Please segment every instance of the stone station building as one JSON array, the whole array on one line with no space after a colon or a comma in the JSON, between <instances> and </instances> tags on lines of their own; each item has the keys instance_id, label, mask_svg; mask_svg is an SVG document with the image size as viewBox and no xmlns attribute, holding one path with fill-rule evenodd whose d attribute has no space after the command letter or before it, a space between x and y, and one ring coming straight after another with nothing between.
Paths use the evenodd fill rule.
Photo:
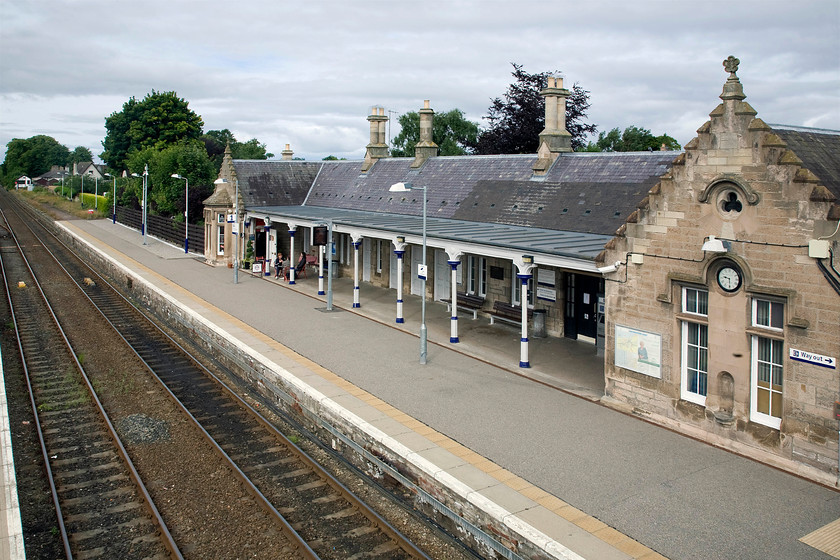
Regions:
<instances>
[{"instance_id":1,"label":"stone station building","mask_svg":"<svg viewBox=\"0 0 840 560\"><path fill-rule=\"evenodd\" d=\"M833 261L840 212L840 136L839 132L766 125L746 102L737 74L737 60L730 57L721 103L682 152L572 153L564 120L567 91L559 78L541 92L546 99L546 125L537 155L439 157L431 136L433 112L427 101L421 111L421 137L415 158L388 158L384 110L375 107L369 116L370 140L364 161L294 162L288 145L281 161L244 161L225 156L216 190L205 203L205 258L213 264L232 266L235 222L240 233L238 261L245 258L250 245L254 260L269 264L278 252L295 256L303 250L335 273L354 278L354 306L364 306L361 284L394 288L394 321L402 322L402 293L423 294L416 266L422 262L423 208L426 196L427 298L458 301L469 316L452 309L451 343L459 344L458 321L473 316L507 321L522 329L519 365L527 368L529 335L581 338L600 345L605 354L606 402L697 437L825 482L837 474L838 454L834 401L838 399L837 353L840 346L840 279ZM314 230L325 225L332 228L334 248L330 256L312 242ZM316 275L323 294L325 269L312 267L307 275ZM391 192L392 185L413 184L412 191Z\"/></svg>"}]
</instances>

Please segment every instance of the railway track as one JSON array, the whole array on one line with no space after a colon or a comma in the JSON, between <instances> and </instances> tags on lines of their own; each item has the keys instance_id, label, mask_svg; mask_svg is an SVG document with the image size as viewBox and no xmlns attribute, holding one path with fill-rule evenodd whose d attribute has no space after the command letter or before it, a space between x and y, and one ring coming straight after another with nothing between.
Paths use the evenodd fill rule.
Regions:
<instances>
[{"instance_id":1,"label":"railway track","mask_svg":"<svg viewBox=\"0 0 840 560\"><path fill-rule=\"evenodd\" d=\"M302 451L209 371L183 347L154 325L128 301L45 230L36 232L27 228L33 237L26 244L40 252L59 255L51 264L44 259L43 269L62 269L64 286L56 288L55 298L70 300L70 292L84 294L85 303L69 303L77 315L79 310L96 308L112 331L106 335L102 327L97 327L97 333L111 338L118 336L156 381L158 391L164 391L204 436L205 444L213 447L263 510L273 517L287 540L285 547L299 557L324 558L426 558L428 557ZM127 409L124 398L111 398L116 408ZM24 230L23 220L17 223L11 218L10 230ZM4 208L11 208L12 204L7 194L0 198ZM96 344L90 345L90 336L86 338L89 351L94 353ZM173 526L172 532L177 541L180 531ZM56 392L64 394L78 394L65 389ZM161 506L164 518L168 519L166 507ZM193 550L196 545L192 542L184 551ZM26 221L37 224L30 216Z\"/></svg>"},{"instance_id":2,"label":"railway track","mask_svg":"<svg viewBox=\"0 0 840 560\"><path fill-rule=\"evenodd\" d=\"M51 307L47 301L19 243L4 243L0 261L11 317L14 324L47 475L56 511L56 526L67 557L113 557L182 558L150 498L93 389L78 356L73 350Z\"/></svg>"}]
</instances>

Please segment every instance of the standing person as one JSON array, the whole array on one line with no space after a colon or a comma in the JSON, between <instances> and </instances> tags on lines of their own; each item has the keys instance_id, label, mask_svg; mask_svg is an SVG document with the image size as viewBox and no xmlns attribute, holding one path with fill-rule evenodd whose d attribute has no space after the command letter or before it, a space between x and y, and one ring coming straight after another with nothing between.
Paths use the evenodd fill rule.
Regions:
<instances>
[{"instance_id":1,"label":"standing person","mask_svg":"<svg viewBox=\"0 0 840 560\"><path fill-rule=\"evenodd\" d=\"M273 265L275 270L275 279L279 278L282 269L283 253L278 253L275 258Z\"/></svg>"}]
</instances>

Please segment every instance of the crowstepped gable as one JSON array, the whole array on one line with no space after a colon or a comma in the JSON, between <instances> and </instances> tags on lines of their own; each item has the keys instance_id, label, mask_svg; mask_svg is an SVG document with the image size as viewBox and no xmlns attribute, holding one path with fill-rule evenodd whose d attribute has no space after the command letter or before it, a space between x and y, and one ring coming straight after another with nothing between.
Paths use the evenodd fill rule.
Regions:
<instances>
[{"instance_id":1,"label":"crowstepped gable","mask_svg":"<svg viewBox=\"0 0 840 560\"><path fill-rule=\"evenodd\" d=\"M758 457L791 470L811 469L812 477L831 481L838 472L834 409L838 377L835 363L840 336L840 284L824 263L836 241L838 171L840 167L840 132L766 125L747 102L737 72L739 61L732 56L723 63L729 75L717 106L673 165L650 190L636 212L606 246L602 261L622 263L621 270L606 279L607 335L605 368L607 398L650 418L731 449ZM640 342L646 342L646 353L656 353L656 359L643 363L633 354ZM804 361L802 355L827 357Z\"/></svg>"}]
</instances>

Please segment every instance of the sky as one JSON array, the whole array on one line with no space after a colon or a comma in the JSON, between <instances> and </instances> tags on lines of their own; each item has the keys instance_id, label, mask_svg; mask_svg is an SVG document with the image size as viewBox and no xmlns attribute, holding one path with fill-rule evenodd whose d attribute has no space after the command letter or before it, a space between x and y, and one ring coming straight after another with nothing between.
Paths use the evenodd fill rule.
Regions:
<instances>
[{"instance_id":1,"label":"sky","mask_svg":"<svg viewBox=\"0 0 840 560\"><path fill-rule=\"evenodd\" d=\"M438 113L457 108L482 127L492 99L503 95L513 79L511 63L521 64L527 73L558 72L568 87L576 83L591 93L588 121L602 131L637 126L676 138L684 146L717 105L727 75L721 63L731 54L741 60L738 74L749 102L764 122L840 130L840 0L574 0L446 0L242 0L221 2L214 0L0 0L0 158L10 140L45 133L71 149L83 145L98 157L106 133L104 120L133 96L139 100L153 91L175 91L203 119L205 131L229 128L240 142L256 138L278 157L288 143L296 156L315 161L329 155L361 160L370 137L367 118L373 106L384 107L390 117L388 139L399 134L398 115L422 108L425 99Z\"/></svg>"}]
</instances>

